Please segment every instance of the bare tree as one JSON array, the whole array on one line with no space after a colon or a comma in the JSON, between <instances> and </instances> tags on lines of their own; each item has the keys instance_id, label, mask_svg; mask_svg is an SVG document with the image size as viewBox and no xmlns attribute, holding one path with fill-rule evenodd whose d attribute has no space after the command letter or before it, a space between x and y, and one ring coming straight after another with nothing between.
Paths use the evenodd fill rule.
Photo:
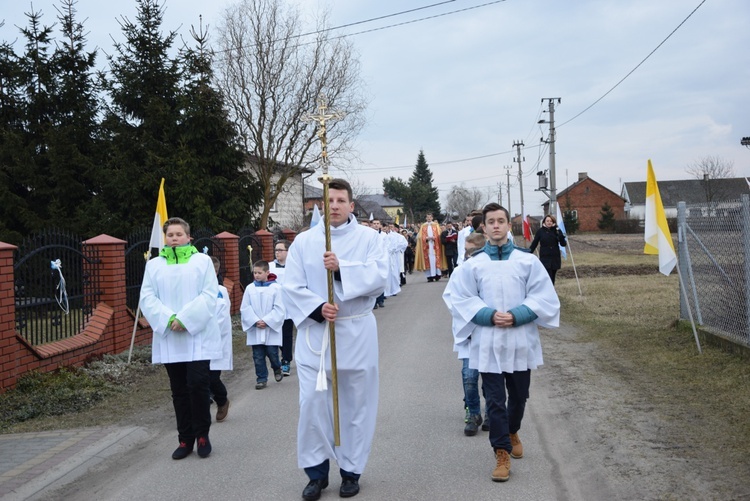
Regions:
<instances>
[{"instance_id":1,"label":"bare tree","mask_svg":"<svg viewBox=\"0 0 750 501\"><path fill-rule=\"evenodd\" d=\"M269 213L287 181L300 173L301 169L314 168L321 157L315 124L302 121L304 114L316 111L316 99L321 94L327 97L329 107L346 114L345 119L327 124L328 154L332 162L345 161L353 140L364 125L365 100L362 93L358 60L348 39L332 37L327 28L327 16L323 13L317 27L308 34L303 31L299 11L285 5L284 0L242 0L225 11L219 28L218 73L231 115L239 131L243 147L249 156L248 167L262 185L264 205L259 227L266 228Z\"/></svg>"},{"instance_id":2,"label":"bare tree","mask_svg":"<svg viewBox=\"0 0 750 501\"><path fill-rule=\"evenodd\" d=\"M718 156L707 156L698 161L691 164L686 168L686 172L692 175L697 179L701 180L706 196L706 201L709 203L720 200L722 197L721 183L715 181L721 179L730 178L734 176L734 171L733 162L724 160Z\"/></svg>"},{"instance_id":3,"label":"bare tree","mask_svg":"<svg viewBox=\"0 0 750 501\"><path fill-rule=\"evenodd\" d=\"M479 189L475 188L469 189L462 185L458 186L454 185L451 189L447 196L446 212L451 219L463 220L465 216L475 209L481 208L482 204L486 197Z\"/></svg>"}]
</instances>

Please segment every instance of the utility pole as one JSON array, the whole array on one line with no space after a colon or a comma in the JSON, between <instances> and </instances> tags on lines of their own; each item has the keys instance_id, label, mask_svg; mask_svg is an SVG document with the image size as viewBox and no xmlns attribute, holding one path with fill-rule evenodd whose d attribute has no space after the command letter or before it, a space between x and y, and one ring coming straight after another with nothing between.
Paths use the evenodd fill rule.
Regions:
<instances>
[{"instance_id":1,"label":"utility pole","mask_svg":"<svg viewBox=\"0 0 750 501\"><path fill-rule=\"evenodd\" d=\"M522 220L527 216L523 213L525 210L523 192L523 178L522 165L521 148L525 144L521 141L516 141L513 145L517 150L517 157L513 160L518 163L518 177L520 189L520 194L521 214ZM525 157L523 159L525 162Z\"/></svg>"},{"instance_id":2,"label":"utility pole","mask_svg":"<svg viewBox=\"0 0 750 501\"><path fill-rule=\"evenodd\" d=\"M542 103L546 100L548 101L549 121L550 130L548 142L550 144L549 157L549 178L550 182L549 195L549 214L556 215L557 194L556 185L555 162L555 141L554 110L555 100L559 105L561 102L561 98L557 97L558 98L542 98ZM546 123L543 119L538 123Z\"/></svg>"},{"instance_id":3,"label":"utility pole","mask_svg":"<svg viewBox=\"0 0 750 501\"><path fill-rule=\"evenodd\" d=\"M501 205L502 207L502 183L500 182L498 182L497 187L498 192L497 201L498 205Z\"/></svg>"},{"instance_id":4,"label":"utility pole","mask_svg":"<svg viewBox=\"0 0 750 501\"><path fill-rule=\"evenodd\" d=\"M511 167L509 166L505 166L506 172L506 176L507 180L506 184L507 190L507 197L508 203L506 209L507 207L508 212L511 216L512 219L510 192L511 185L510 184L510 173Z\"/></svg>"}]
</instances>

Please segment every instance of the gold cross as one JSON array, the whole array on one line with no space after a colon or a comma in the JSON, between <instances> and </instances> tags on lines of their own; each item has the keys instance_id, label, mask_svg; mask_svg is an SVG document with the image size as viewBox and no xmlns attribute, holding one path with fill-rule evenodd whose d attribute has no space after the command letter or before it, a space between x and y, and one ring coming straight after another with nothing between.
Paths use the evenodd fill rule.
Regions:
<instances>
[{"instance_id":1,"label":"gold cross","mask_svg":"<svg viewBox=\"0 0 750 501\"><path fill-rule=\"evenodd\" d=\"M311 114L307 113L303 115L302 120L308 122L317 122L318 126L317 135L321 143L321 154L323 170L323 175L327 177L328 171L327 136L326 135L326 122L330 120L340 120L346 117L344 113L336 111L328 111L328 101L324 94L320 93L317 100L318 106L317 114Z\"/></svg>"}]
</instances>

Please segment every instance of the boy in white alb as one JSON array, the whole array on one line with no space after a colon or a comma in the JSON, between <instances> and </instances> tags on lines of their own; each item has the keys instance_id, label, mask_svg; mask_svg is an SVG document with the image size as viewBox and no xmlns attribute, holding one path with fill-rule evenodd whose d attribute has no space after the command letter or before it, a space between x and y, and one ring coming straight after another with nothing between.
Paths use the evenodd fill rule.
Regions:
<instances>
[{"instance_id":1,"label":"boy in white alb","mask_svg":"<svg viewBox=\"0 0 750 501\"><path fill-rule=\"evenodd\" d=\"M546 270L535 256L517 249L508 239L510 220L508 211L498 204L490 203L483 208L484 230L488 241L482 251L460 265L444 298L451 311L454 323L454 341L459 345L469 339L469 367L480 371L490 425L489 438L495 453L496 466L492 473L492 480L501 482L510 479L510 457L523 458L523 448L518 434L529 394L531 370L543 364L541 344L537 326L551 328L559 326L560 303Z\"/></svg>"},{"instance_id":2,"label":"boy in white alb","mask_svg":"<svg viewBox=\"0 0 750 501\"><path fill-rule=\"evenodd\" d=\"M216 421L221 422L226 418L229 407L229 401L226 388L221 379L221 370L233 370L232 328L231 315L231 302L227 288L220 284L217 300L216 315L221 334L222 358L211 360L210 365L210 391L217 406ZM221 265L220 260L215 256L211 257L218 278Z\"/></svg>"},{"instance_id":3,"label":"boy in white alb","mask_svg":"<svg viewBox=\"0 0 750 501\"><path fill-rule=\"evenodd\" d=\"M283 378L279 356L279 348L282 343L282 326L286 315L282 298L282 288L275 280L275 275L269 275L269 266L266 261L260 260L255 263L253 268L254 282L246 287L241 306L241 318L243 330L247 333L247 345L252 346L256 375L256 391L267 387L268 373L266 358L270 361L275 380L279 383Z\"/></svg>"}]
</instances>

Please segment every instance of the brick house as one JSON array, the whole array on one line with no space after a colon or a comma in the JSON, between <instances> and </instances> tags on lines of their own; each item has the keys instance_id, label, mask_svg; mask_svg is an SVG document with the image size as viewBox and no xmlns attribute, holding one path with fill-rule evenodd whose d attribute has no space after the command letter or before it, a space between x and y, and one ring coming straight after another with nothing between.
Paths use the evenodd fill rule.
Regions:
<instances>
[{"instance_id":1,"label":"brick house","mask_svg":"<svg viewBox=\"0 0 750 501\"><path fill-rule=\"evenodd\" d=\"M609 204L617 221L625 218L624 206L626 201L616 193L590 178L586 172L578 173L578 181L558 193L557 199L561 212L568 210L568 200L570 205L570 210L574 211L579 223L578 232L594 232L599 231L598 222L601 216L600 212L605 202ZM543 204L545 215L549 212L549 201Z\"/></svg>"}]
</instances>

